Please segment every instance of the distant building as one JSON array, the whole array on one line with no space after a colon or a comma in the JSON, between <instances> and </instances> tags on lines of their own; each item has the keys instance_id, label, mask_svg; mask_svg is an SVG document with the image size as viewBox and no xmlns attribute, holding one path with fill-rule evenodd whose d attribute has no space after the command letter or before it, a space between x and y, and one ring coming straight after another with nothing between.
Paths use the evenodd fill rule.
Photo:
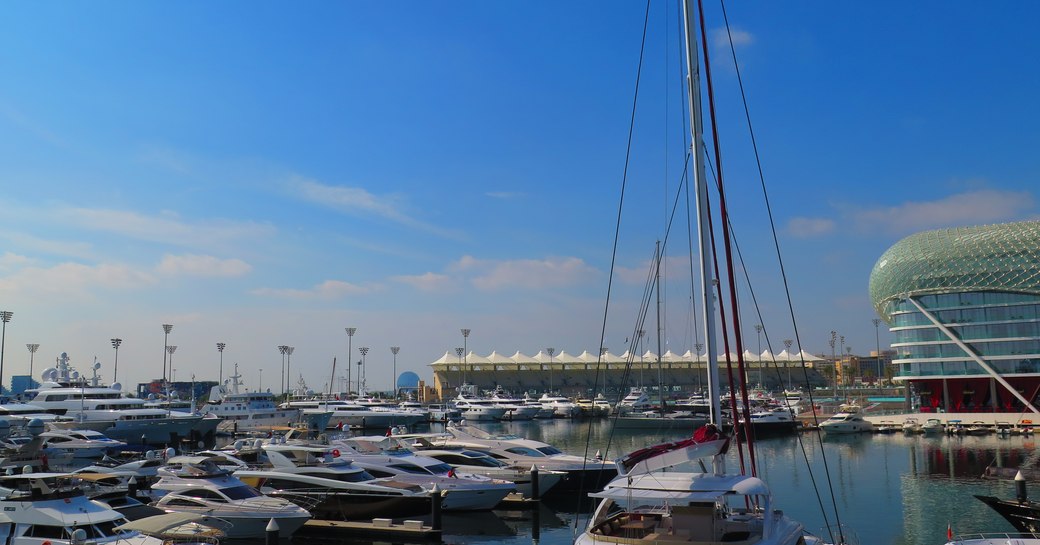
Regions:
<instances>
[{"instance_id":1,"label":"distant building","mask_svg":"<svg viewBox=\"0 0 1040 545\"><path fill-rule=\"evenodd\" d=\"M33 380L29 375L14 375L12 378L12 382L11 389L9 393L14 396L19 396L29 389L37 387L40 383Z\"/></svg>"},{"instance_id":2,"label":"distant building","mask_svg":"<svg viewBox=\"0 0 1040 545\"><path fill-rule=\"evenodd\" d=\"M879 315L885 320L894 336L891 370L895 381L908 382L923 410L1019 412L1040 401L1040 222L1033 221L929 231L911 235L892 246L877 260L870 277L870 296Z\"/></svg>"}]
</instances>

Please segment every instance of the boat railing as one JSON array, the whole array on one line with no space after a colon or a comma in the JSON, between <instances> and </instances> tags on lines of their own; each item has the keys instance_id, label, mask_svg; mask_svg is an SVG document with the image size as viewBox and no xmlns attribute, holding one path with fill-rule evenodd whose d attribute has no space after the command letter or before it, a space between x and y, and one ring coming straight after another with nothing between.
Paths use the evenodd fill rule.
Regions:
<instances>
[{"instance_id":1,"label":"boat railing","mask_svg":"<svg viewBox=\"0 0 1040 545\"><path fill-rule=\"evenodd\" d=\"M984 533L978 533L956 534L950 541L950 543L956 543L967 542L977 540L1010 540L1033 539L1040 538L1040 534L1025 532L986 532Z\"/></svg>"}]
</instances>

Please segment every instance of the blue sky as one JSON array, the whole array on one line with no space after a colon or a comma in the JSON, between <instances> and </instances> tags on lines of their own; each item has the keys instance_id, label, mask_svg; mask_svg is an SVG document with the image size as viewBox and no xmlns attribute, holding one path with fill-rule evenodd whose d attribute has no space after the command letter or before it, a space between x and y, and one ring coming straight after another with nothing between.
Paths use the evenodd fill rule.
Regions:
<instances>
[{"instance_id":1,"label":"blue sky","mask_svg":"<svg viewBox=\"0 0 1040 545\"><path fill-rule=\"evenodd\" d=\"M40 343L34 366L39 372L64 350L82 370L98 357L106 380L112 377L111 337L121 337L119 381L130 385L162 374L163 323L171 323L176 378L216 379L217 342L225 342L224 375L237 361L249 387L278 387L281 343L296 346L292 366L314 388L325 388L334 356L342 368L348 345L344 327L357 327L352 347L369 346L367 378L373 390L390 386L392 345L401 346L397 367L430 378L428 363L463 343L459 328L473 329L466 346L478 353L535 353L548 346L574 354L599 345L645 5L632 2L472 2L313 2L301 6L272 2L70 4L27 2L5 5L0 32L0 309L15 312L6 334L4 381L28 370L26 343ZM853 4L747 2L727 7L790 283L802 346L812 353L828 353L829 330L838 330L857 354L876 345L866 281L877 256L902 237L923 229L1037 218L1036 198L1040 43L1030 28L1040 7L1024 2L985 7L969 2ZM647 267L683 166L680 92L674 3L653 4L604 346L620 354L632 330ZM774 348L792 336L731 60L724 55L718 4L707 5L725 166L735 227ZM684 233L669 243L663 343L678 353L693 345ZM742 286L746 345L757 350L752 310Z\"/></svg>"}]
</instances>

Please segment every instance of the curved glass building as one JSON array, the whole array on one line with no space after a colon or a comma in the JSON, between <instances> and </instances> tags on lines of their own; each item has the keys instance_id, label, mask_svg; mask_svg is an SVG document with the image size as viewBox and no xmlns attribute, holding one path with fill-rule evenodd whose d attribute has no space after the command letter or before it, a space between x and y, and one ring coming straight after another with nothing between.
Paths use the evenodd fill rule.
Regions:
<instances>
[{"instance_id":1,"label":"curved glass building","mask_svg":"<svg viewBox=\"0 0 1040 545\"><path fill-rule=\"evenodd\" d=\"M1040 222L1033 221L929 231L914 234L893 245L878 260L870 275L870 293L874 307L893 332L895 379L910 382L923 410L944 410L948 412L993 411L1019 412L1031 405L1040 407Z\"/></svg>"}]
</instances>

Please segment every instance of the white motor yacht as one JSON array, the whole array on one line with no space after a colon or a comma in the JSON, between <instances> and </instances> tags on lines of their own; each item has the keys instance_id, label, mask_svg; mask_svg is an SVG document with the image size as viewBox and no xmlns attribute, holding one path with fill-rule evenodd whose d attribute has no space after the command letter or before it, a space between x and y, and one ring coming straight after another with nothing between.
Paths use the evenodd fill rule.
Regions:
<instances>
[{"instance_id":1,"label":"white motor yacht","mask_svg":"<svg viewBox=\"0 0 1040 545\"><path fill-rule=\"evenodd\" d=\"M508 408L499 406L491 400L467 396L460 394L449 402L450 404L460 411L462 418L466 420L479 421L497 421L502 420Z\"/></svg>"},{"instance_id":2,"label":"white motor yacht","mask_svg":"<svg viewBox=\"0 0 1040 545\"><path fill-rule=\"evenodd\" d=\"M318 410L327 411L332 413L327 423L328 429L385 429L399 425L411 426L428 418L425 412L380 406L371 407L362 405L352 401L315 397L310 399L295 400L282 404L283 407L301 410Z\"/></svg>"},{"instance_id":3,"label":"white motor yacht","mask_svg":"<svg viewBox=\"0 0 1040 545\"><path fill-rule=\"evenodd\" d=\"M70 453L74 458L89 459L100 458L108 454L114 454L127 445L125 442L112 439L99 432L91 430L46 431L39 436L44 439L44 447Z\"/></svg>"},{"instance_id":4,"label":"white motor yacht","mask_svg":"<svg viewBox=\"0 0 1040 545\"><path fill-rule=\"evenodd\" d=\"M224 385L217 385L211 389L209 400L201 408L202 414L212 414L222 419L217 429L222 432L232 433L268 429L278 426L287 426L299 419L300 411L295 408L278 408L274 402L274 395L269 392L240 392L239 386L243 385L237 363L234 372L227 380L230 390Z\"/></svg>"},{"instance_id":5,"label":"white motor yacht","mask_svg":"<svg viewBox=\"0 0 1040 545\"><path fill-rule=\"evenodd\" d=\"M4 544L9 545L38 545L46 543L53 545L71 545L75 543L86 543L132 545L164 545L163 540L147 536L135 531L117 529L128 522L124 515L114 510L104 503L88 499L73 475L61 473L25 473L0 477L0 523L5 529Z\"/></svg>"},{"instance_id":6,"label":"white motor yacht","mask_svg":"<svg viewBox=\"0 0 1040 545\"><path fill-rule=\"evenodd\" d=\"M528 498L533 497L532 476L531 468L508 464L493 457L486 453L464 448L452 449L436 448L429 444L404 440L412 446L411 450L417 454L437 460L447 464L459 471L512 482L519 493ZM562 471L538 470L538 495L546 494L567 474Z\"/></svg>"},{"instance_id":7,"label":"white motor yacht","mask_svg":"<svg viewBox=\"0 0 1040 545\"><path fill-rule=\"evenodd\" d=\"M333 442L329 444L340 451L339 456L363 468L375 477L392 477L398 481L418 485L430 491L435 485L444 493L442 506L445 510L466 511L488 510L494 508L508 495L516 490L516 485L512 482L455 470L452 466L435 459L415 454L405 449L382 449L370 440L347 439Z\"/></svg>"},{"instance_id":8,"label":"white motor yacht","mask_svg":"<svg viewBox=\"0 0 1040 545\"><path fill-rule=\"evenodd\" d=\"M838 412L820 424L820 429L826 433L831 434L848 434L855 433L872 432L874 428L873 424L862 417L861 410L858 405L850 404L842 404Z\"/></svg>"},{"instance_id":9,"label":"white motor yacht","mask_svg":"<svg viewBox=\"0 0 1040 545\"><path fill-rule=\"evenodd\" d=\"M308 509L316 518L334 520L369 520L375 517L389 517L393 518L426 514L431 510L431 497L429 491L418 485L406 483L390 478L376 478L355 464L335 456L337 451L318 446L278 444L263 449L263 465L250 465L226 451L209 451L204 453L217 463L233 469L236 477L271 496L284 498Z\"/></svg>"},{"instance_id":10,"label":"white motor yacht","mask_svg":"<svg viewBox=\"0 0 1040 545\"><path fill-rule=\"evenodd\" d=\"M72 418L67 421L50 423L51 428L72 429L92 429L112 438L130 443L165 444L177 444L183 438L190 437L192 431L203 418L198 415L177 414L166 410L145 407L144 400L127 397L118 383L103 387L97 374L100 364L95 363L92 369L94 374L89 381L71 368L69 356L63 352L57 361L56 367L49 368L42 373L43 382L38 388L25 391L31 404L53 413L59 413Z\"/></svg>"},{"instance_id":11,"label":"white motor yacht","mask_svg":"<svg viewBox=\"0 0 1040 545\"><path fill-rule=\"evenodd\" d=\"M280 537L289 537L312 517L307 510L285 499L266 496L253 487L244 483L227 469L218 467L207 456L178 456L168 460L167 465L159 469L159 480L151 486L152 491L163 494L153 505L168 512L184 512L214 516L228 521L233 525L228 531L228 538L261 538L265 536L268 523L273 520L278 524Z\"/></svg>"},{"instance_id":12,"label":"white motor yacht","mask_svg":"<svg viewBox=\"0 0 1040 545\"><path fill-rule=\"evenodd\" d=\"M590 459L566 454L555 447L546 443L511 435L496 435L471 425L463 424L448 424L445 435L429 437L432 445L448 447L460 447L484 452L495 458L508 464L529 468L536 465L540 470L561 471L567 473L558 485L552 491L556 493L579 490L598 490L617 475L617 468L615 462L596 459Z\"/></svg>"},{"instance_id":13,"label":"white motor yacht","mask_svg":"<svg viewBox=\"0 0 1040 545\"><path fill-rule=\"evenodd\" d=\"M653 405L648 395L642 388L637 387L633 387L625 397L618 403L617 408L618 412L622 414L635 413L639 413L653 409Z\"/></svg>"},{"instance_id":14,"label":"white motor yacht","mask_svg":"<svg viewBox=\"0 0 1040 545\"><path fill-rule=\"evenodd\" d=\"M532 397L529 393L525 393L521 400L523 405L538 408L534 418L539 419L549 419L554 417L554 407L545 407L538 398Z\"/></svg>"},{"instance_id":15,"label":"white motor yacht","mask_svg":"<svg viewBox=\"0 0 1040 545\"><path fill-rule=\"evenodd\" d=\"M574 418L580 416L581 410L579 406L567 397L548 393L544 393L538 400L544 408L553 410L553 416L559 418Z\"/></svg>"},{"instance_id":16,"label":"white motor yacht","mask_svg":"<svg viewBox=\"0 0 1040 545\"><path fill-rule=\"evenodd\" d=\"M525 404L523 399L515 397L500 387L494 390L489 398L495 406L507 409L501 420L513 421L530 420L535 418L541 410L541 406L533 406Z\"/></svg>"}]
</instances>

